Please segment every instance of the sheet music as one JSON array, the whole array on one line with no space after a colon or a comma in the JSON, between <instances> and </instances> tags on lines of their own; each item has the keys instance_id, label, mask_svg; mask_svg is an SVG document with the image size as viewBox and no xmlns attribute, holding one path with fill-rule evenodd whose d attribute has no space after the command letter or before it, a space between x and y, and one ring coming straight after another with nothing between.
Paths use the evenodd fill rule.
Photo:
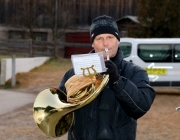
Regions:
<instances>
[{"instance_id":1,"label":"sheet music","mask_svg":"<svg viewBox=\"0 0 180 140\"><path fill-rule=\"evenodd\" d=\"M104 60L102 52L97 53L84 54L76 55L72 55L71 58L75 74L78 75L82 75L82 71L83 72L81 68L87 68L93 66L97 73L101 73L106 71ZM89 69L91 73L92 72L93 72L91 68ZM88 72L86 69L85 74L88 74Z\"/></svg>"}]
</instances>

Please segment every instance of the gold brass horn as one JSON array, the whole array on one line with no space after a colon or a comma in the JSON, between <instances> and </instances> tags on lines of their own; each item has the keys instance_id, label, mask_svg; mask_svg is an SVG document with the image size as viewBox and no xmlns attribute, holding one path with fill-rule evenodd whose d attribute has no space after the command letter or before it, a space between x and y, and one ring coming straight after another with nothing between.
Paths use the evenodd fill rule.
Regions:
<instances>
[{"instance_id":1,"label":"gold brass horn","mask_svg":"<svg viewBox=\"0 0 180 140\"><path fill-rule=\"evenodd\" d=\"M67 101L67 95L62 91L56 88L49 88L44 90L39 93L35 100L34 105L33 116L36 123L39 128L47 135L53 137L59 137L66 133L70 128L73 122L74 116L74 111L88 104L94 100L104 88L106 85L109 79L109 75L106 75L96 74L96 81L94 86L94 84L90 84L90 85L84 87L73 94L73 96L69 96L69 101Z\"/></svg>"}]
</instances>

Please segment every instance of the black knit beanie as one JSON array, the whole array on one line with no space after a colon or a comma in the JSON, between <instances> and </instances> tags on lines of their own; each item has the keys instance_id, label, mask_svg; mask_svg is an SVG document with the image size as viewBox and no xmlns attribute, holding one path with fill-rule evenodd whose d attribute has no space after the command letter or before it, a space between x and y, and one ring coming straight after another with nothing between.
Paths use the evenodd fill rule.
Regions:
<instances>
[{"instance_id":1,"label":"black knit beanie","mask_svg":"<svg viewBox=\"0 0 180 140\"><path fill-rule=\"evenodd\" d=\"M103 15L104 16L100 16L94 19L93 20L91 25L90 30L91 43L93 43L94 40L97 35L102 34L109 33L107 34L112 34L120 41L119 33L117 24L114 18L113 18L109 16Z\"/></svg>"}]
</instances>

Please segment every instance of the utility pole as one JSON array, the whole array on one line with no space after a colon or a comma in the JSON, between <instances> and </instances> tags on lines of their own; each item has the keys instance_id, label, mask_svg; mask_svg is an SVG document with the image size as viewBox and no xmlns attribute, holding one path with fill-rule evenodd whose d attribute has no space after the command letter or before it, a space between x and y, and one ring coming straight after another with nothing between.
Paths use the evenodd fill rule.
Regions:
<instances>
[{"instance_id":1,"label":"utility pole","mask_svg":"<svg viewBox=\"0 0 180 140\"><path fill-rule=\"evenodd\" d=\"M15 58L16 60L15 55L12 55L12 78L11 85L13 88L16 84L16 63Z\"/></svg>"}]
</instances>

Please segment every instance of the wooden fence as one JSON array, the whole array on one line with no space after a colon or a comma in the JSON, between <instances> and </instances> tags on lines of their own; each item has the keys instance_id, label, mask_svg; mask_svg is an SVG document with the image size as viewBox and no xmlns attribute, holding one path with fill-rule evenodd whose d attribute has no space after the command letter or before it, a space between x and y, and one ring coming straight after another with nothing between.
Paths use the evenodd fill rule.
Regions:
<instances>
[{"instance_id":1,"label":"wooden fence","mask_svg":"<svg viewBox=\"0 0 180 140\"><path fill-rule=\"evenodd\" d=\"M54 47L52 43L42 42L36 42L29 40L0 40L0 54L3 55L12 55L14 54L18 56L32 57L37 56L53 56L54 52L53 47L54 49Z\"/></svg>"},{"instance_id":2,"label":"wooden fence","mask_svg":"<svg viewBox=\"0 0 180 140\"><path fill-rule=\"evenodd\" d=\"M72 43L60 42L56 44L56 48L53 42L40 42L29 40L0 40L0 55L14 55L27 57L46 56L55 57L55 49L56 51L56 55L57 53L58 57L65 58L70 58L71 55L74 54L88 53L92 48L90 44L86 43Z\"/></svg>"}]
</instances>

